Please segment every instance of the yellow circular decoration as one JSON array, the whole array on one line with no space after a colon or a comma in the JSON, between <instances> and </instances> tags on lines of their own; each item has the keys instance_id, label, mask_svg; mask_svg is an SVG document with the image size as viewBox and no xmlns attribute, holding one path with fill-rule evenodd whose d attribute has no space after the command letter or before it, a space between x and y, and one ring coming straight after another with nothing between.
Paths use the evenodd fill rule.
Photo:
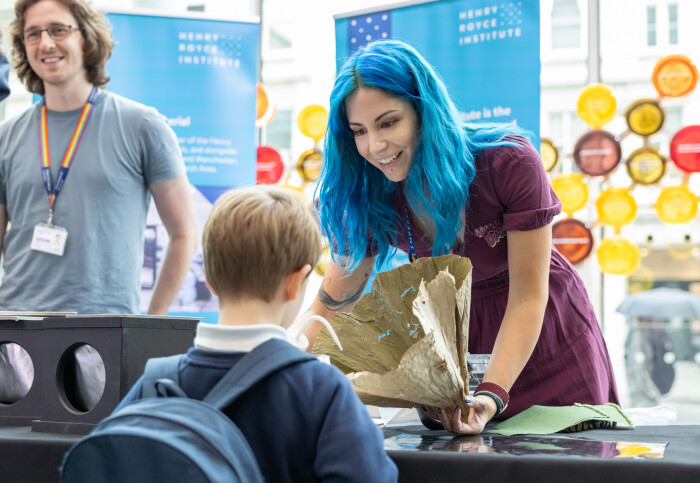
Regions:
<instances>
[{"instance_id":1,"label":"yellow circular decoration","mask_svg":"<svg viewBox=\"0 0 700 483\"><path fill-rule=\"evenodd\" d=\"M691 222L697 216L699 198L685 185L664 187L654 206L661 221L668 224L682 224Z\"/></svg>"},{"instance_id":2,"label":"yellow circular decoration","mask_svg":"<svg viewBox=\"0 0 700 483\"><path fill-rule=\"evenodd\" d=\"M610 187L603 191L596 202L598 217L599 222L616 227L620 227L628 224L635 220L637 208L636 201L627 188Z\"/></svg>"},{"instance_id":3,"label":"yellow circular decoration","mask_svg":"<svg viewBox=\"0 0 700 483\"><path fill-rule=\"evenodd\" d=\"M551 172L556 165L558 161L558 151L556 147L550 139L542 137L541 140L540 152L542 161L547 172Z\"/></svg>"},{"instance_id":4,"label":"yellow circular decoration","mask_svg":"<svg viewBox=\"0 0 700 483\"><path fill-rule=\"evenodd\" d=\"M584 88L579 97L577 104L577 114L585 123L595 129L599 129L614 118L616 110L616 100L608 86L603 84L591 84Z\"/></svg>"},{"instance_id":5,"label":"yellow circular decoration","mask_svg":"<svg viewBox=\"0 0 700 483\"><path fill-rule=\"evenodd\" d=\"M328 120L328 112L324 107L316 104L311 104L302 109L297 119L297 123L300 130L304 135L311 138L316 142L317 142L324 136Z\"/></svg>"},{"instance_id":6,"label":"yellow circular decoration","mask_svg":"<svg viewBox=\"0 0 700 483\"><path fill-rule=\"evenodd\" d=\"M319 262L314 269L315 273L321 276L324 276L328 266L331 260L331 256L330 247L328 244L324 244Z\"/></svg>"},{"instance_id":7,"label":"yellow circular decoration","mask_svg":"<svg viewBox=\"0 0 700 483\"><path fill-rule=\"evenodd\" d=\"M657 132L662 128L665 120L665 114L663 109L656 100L648 99L642 99L633 103L627 110L625 115L628 127L634 133L641 136L648 136Z\"/></svg>"},{"instance_id":8,"label":"yellow circular decoration","mask_svg":"<svg viewBox=\"0 0 700 483\"><path fill-rule=\"evenodd\" d=\"M573 217L573 213L585 207L589 197L588 187L582 175L575 173L569 174L561 174L554 178L551 182L552 187L562 204L562 210L569 218Z\"/></svg>"},{"instance_id":9,"label":"yellow circular decoration","mask_svg":"<svg viewBox=\"0 0 700 483\"><path fill-rule=\"evenodd\" d=\"M665 173L666 165L666 159L660 154L656 148L650 147L643 147L634 151L630 156L626 162L627 170L629 175L634 182L643 185L649 185L657 182L662 178Z\"/></svg>"},{"instance_id":10,"label":"yellow circular decoration","mask_svg":"<svg viewBox=\"0 0 700 483\"><path fill-rule=\"evenodd\" d=\"M628 276L634 273L638 266L640 261L640 256L638 247L620 235L616 235L602 240L596 252L599 264L603 273Z\"/></svg>"},{"instance_id":11,"label":"yellow circular decoration","mask_svg":"<svg viewBox=\"0 0 700 483\"><path fill-rule=\"evenodd\" d=\"M290 190L306 207L307 203L308 205L306 196L304 192L301 188L292 185L286 184L284 184L280 187Z\"/></svg>"},{"instance_id":12,"label":"yellow circular decoration","mask_svg":"<svg viewBox=\"0 0 700 483\"><path fill-rule=\"evenodd\" d=\"M657 91L661 96L668 97L682 97L688 95L694 90L698 80L698 74L697 69L690 59L683 55L670 55L659 60L654 68L652 76L652 81Z\"/></svg>"},{"instance_id":13,"label":"yellow circular decoration","mask_svg":"<svg viewBox=\"0 0 700 483\"><path fill-rule=\"evenodd\" d=\"M322 153L313 148L302 153L297 162L297 170L303 181L311 183L316 181L319 178L322 165Z\"/></svg>"}]
</instances>

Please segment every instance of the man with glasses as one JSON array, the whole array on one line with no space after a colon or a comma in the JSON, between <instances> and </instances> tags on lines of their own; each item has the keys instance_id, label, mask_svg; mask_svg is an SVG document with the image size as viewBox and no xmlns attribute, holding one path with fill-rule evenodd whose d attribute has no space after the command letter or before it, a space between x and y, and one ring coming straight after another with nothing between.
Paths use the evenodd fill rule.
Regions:
<instances>
[{"instance_id":1,"label":"man with glasses","mask_svg":"<svg viewBox=\"0 0 700 483\"><path fill-rule=\"evenodd\" d=\"M184 281L196 244L197 230L192 197L177 139L165 118L152 109L104 90L109 79L105 67L114 45L107 19L93 10L86 0L17 0L12 24L13 64L18 75L30 91L44 98L23 114L0 124L0 246L3 252L5 273L0 290L0 310L75 311L82 313L138 313L145 221L151 194L169 236L169 244L147 313L164 314Z\"/></svg>"}]
</instances>

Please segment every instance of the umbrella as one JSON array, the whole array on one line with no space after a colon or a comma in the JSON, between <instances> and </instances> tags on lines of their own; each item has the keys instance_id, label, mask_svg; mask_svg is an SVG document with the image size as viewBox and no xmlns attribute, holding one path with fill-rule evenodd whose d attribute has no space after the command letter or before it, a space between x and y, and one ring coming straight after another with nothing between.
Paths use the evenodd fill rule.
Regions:
<instances>
[{"instance_id":1,"label":"umbrella","mask_svg":"<svg viewBox=\"0 0 700 483\"><path fill-rule=\"evenodd\" d=\"M668 319L674 317L681 317L685 319L689 319L700 318L700 296L691 293L686 291L661 287L629 295L617 308L617 312L632 317L649 317L659 319Z\"/></svg>"}]
</instances>

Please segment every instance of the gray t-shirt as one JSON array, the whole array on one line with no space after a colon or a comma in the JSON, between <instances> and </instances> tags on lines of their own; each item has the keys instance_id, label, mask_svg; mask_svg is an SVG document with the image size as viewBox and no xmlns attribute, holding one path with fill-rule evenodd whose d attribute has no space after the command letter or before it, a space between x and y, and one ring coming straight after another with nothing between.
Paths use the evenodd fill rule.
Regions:
<instances>
[{"instance_id":1,"label":"gray t-shirt","mask_svg":"<svg viewBox=\"0 0 700 483\"><path fill-rule=\"evenodd\" d=\"M66 228L68 234L64 255L57 256L30 249L34 226L47 221L49 201L42 180L38 128L40 102L19 116L0 123L0 204L5 204L11 225L4 238L4 275L0 289L0 310L75 311L82 313L139 313L140 277L143 260L144 225L150 200L149 185L184 175L185 169L176 136L163 117L154 109L106 91L100 91L63 188L55 201L53 224ZM52 180L54 184L61 163L83 108L68 112L47 111Z\"/></svg>"}]
</instances>

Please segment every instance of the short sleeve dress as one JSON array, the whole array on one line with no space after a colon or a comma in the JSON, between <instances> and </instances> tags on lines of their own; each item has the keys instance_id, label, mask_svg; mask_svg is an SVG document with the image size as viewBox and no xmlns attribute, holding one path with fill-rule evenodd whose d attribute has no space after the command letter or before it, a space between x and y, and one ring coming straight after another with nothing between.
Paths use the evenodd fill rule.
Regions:
<instances>
[{"instance_id":1,"label":"short sleeve dress","mask_svg":"<svg viewBox=\"0 0 700 483\"><path fill-rule=\"evenodd\" d=\"M512 230L527 231L548 225L561 210L561 204L551 188L537 151L523 139L518 145L487 148L475 158L476 176L471 186L462 247L455 248L455 253L469 258L473 265L472 303L470 315L469 352L475 354L491 354L507 305L509 281L507 250L507 232ZM530 359L510 391L510 405L498 419L506 419L534 405L563 406L578 403L592 404L619 403L611 362L598 322L582 281L570 263L552 246L549 281L549 296L540 337ZM429 241L417 235L421 232L411 220L410 224L417 257L432 256L432 246ZM407 252L409 248L404 218L397 215L397 247ZM403 213L401 194L397 188L392 203L397 213Z\"/></svg>"}]
</instances>

